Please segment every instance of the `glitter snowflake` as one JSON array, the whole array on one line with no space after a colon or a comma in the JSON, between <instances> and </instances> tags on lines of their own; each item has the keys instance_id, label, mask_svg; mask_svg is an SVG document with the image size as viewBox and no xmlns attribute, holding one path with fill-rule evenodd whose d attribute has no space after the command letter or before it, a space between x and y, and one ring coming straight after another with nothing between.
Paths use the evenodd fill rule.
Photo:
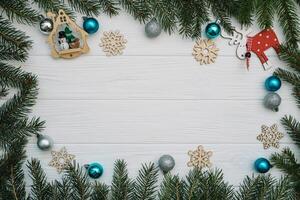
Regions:
<instances>
[{"instance_id":1,"label":"glitter snowflake","mask_svg":"<svg viewBox=\"0 0 300 200\"><path fill-rule=\"evenodd\" d=\"M211 167L210 157L213 155L212 151L205 151L203 147L204 146L199 145L197 149L193 151L189 151L188 154L190 157L190 161L186 164L190 167L195 167L200 168Z\"/></svg>"},{"instance_id":2,"label":"glitter snowflake","mask_svg":"<svg viewBox=\"0 0 300 200\"><path fill-rule=\"evenodd\" d=\"M283 138L283 134L282 133L278 131L278 128L276 124L274 124L270 127L264 125L263 124L261 128L262 132L262 133L257 136L257 139L263 143L264 150L265 149L269 149L267 148L271 147L279 148L279 140Z\"/></svg>"},{"instance_id":3,"label":"glitter snowflake","mask_svg":"<svg viewBox=\"0 0 300 200\"><path fill-rule=\"evenodd\" d=\"M49 166L55 167L60 174L75 158L75 156L71 154L68 154L68 153L65 147L64 147L59 151L51 151L52 159L49 164Z\"/></svg>"},{"instance_id":4,"label":"glitter snowflake","mask_svg":"<svg viewBox=\"0 0 300 200\"><path fill-rule=\"evenodd\" d=\"M125 49L125 45L127 42L127 41L124 37L119 31L114 31L116 32L109 31L111 32L104 32L103 36L101 39L100 46L106 54L108 56L113 56L120 55L122 54L124 49Z\"/></svg>"},{"instance_id":5,"label":"glitter snowflake","mask_svg":"<svg viewBox=\"0 0 300 200\"><path fill-rule=\"evenodd\" d=\"M201 66L203 64L209 64L214 63L218 54L219 49L217 48L215 43L211 40L205 39L198 39L195 44L193 49L193 53L192 54L196 60L196 61L200 62Z\"/></svg>"}]
</instances>

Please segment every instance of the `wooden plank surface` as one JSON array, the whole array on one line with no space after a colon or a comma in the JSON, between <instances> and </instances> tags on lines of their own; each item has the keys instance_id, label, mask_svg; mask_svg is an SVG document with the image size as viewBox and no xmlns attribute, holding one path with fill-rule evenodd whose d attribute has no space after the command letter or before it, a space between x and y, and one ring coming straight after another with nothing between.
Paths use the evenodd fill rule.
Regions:
<instances>
[{"instance_id":1,"label":"wooden plank surface","mask_svg":"<svg viewBox=\"0 0 300 200\"><path fill-rule=\"evenodd\" d=\"M226 180L237 186L245 175L254 174L253 163L257 157L267 157L278 149L264 150L256 138L262 124L270 125L278 122L286 113L299 117L300 113L291 94L290 86L284 83L279 93L283 100L279 113L271 112L263 107L262 100L266 94L263 84L265 79L272 74L275 67L285 67L272 50L267 52L274 67L271 71L264 71L256 56L252 56L250 72L246 70L244 61L238 60L235 56L235 47L228 46L227 41L221 38L216 40L220 53L215 64L200 66L191 55L194 41L175 35L169 36L164 33L156 39L147 39L144 34L144 27L125 13L111 19L100 15L101 31L88 39L91 48L91 52L73 60L54 59L50 57L50 49L46 43L46 37L40 33L36 27L17 25L29 34L35 42L28 61L24 65L24 69L39 76L40 94L32 116L38 116L47 121L44 133L52 137L55 142L54 150L59 150L63 145L72 153L81 164L94 161L101 162L105 168L104 176L100 180L107 183L111 182L113 162L118 158L126 158L131 175L135 175L142 162L156 162L160 155L167 153L173 155L176 160L176 168L172 171L181 175L187 172L187 151L195 148L201 144L215 153L212 158L213 166L224 170ZM98 45L103 31L120 30L129 41L122 57L106 57ZM59 176L54 169L47 165L51 158L50 152L42 152L35 145L36 139L32 138L28 147L29 157L38 157L51 180ZM294 147L286 134L281 143L281 149L286 146ZM282 40L282 34L276 25L278 36ZM277 176L281 175L274 169L270 172ZM83 21L78 17L78 24ZM280 126L280 132L285 130ZM255 33L258 29L253 27Z\"/></svg>"}]
</instances>

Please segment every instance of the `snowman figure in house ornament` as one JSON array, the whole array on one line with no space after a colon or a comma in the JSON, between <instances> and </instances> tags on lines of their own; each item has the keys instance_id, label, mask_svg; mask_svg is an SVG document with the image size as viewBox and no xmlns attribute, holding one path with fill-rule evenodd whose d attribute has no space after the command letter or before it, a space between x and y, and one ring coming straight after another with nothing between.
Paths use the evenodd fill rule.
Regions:
<instances>
[{"instance_id":1,"label":"snowman figure in house ornament","mask_svg":"<svg viewBox=\"0 0 300 200\"><path fill-rule=\"evenodd\" d=\"M69 45L67 41L66 35L64 31L60 31L59 34L58 38L58 42L60 49L61 50L65 50L69 49Z\"/></svg>"},{"instance_id":2,"label":"snowman figure in house ornament","mask_svg":"<svg viewBox=\"0 0 300 200\"><path fill-rule=\"evenodd\" d=\"M273 48L276 52L278 54L280 50L280 44L276 34L273 29L269 28L268 28L266 29L265 29L253 36L248 35L252 32L249 30L245 31L239 30L238 32L235 28L233 35L226 35L228 34L222 32L222 37L226 39L229 39L229 45L237 45L236 54L238 58L243 60L246 59L247 70L248 69L249 69L250 62L251 52L255 53L257 55L265 70L272 68L272 64L269 62L268 58L264 52L270 48Z\"/></svg>"}]
</instances>

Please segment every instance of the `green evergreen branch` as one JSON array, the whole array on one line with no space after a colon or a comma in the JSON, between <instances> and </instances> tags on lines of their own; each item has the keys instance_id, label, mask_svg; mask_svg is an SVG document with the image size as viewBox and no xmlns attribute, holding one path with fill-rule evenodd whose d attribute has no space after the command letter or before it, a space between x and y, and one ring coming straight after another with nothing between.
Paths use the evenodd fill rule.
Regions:
<instances>
[{"instance_id":1,"label":"green evergreen branch","mask_svg":"<svg viewBox=\"0 0 300 200\"><path fill-rule=\"evenodd\" d=\"M32 159L30 163L29 161L27 164L28 170L29 168L31 178L33 182L33 184L31 187L31 195L29 199L30 200L48 200L52 198L52 195L51 186L47 181L46 175L44 171L42 170L40 162L36 159Z\"/></svg>"},{"instance_id":2,"label":"green evergreen branch","mask_svg":"<svg viewBox=\"0 0 300 200\"><path fill-rule=\"evenodd\" d=\"M180 179L181 178L177 175L173 176L169 174L166 174L163 181L160 186L160 190L158 194L158 198L161 200L181 200L185 196L184 191L184 181Z\"/></svg>"},{"instance_id":3,"label":"green evergreen branch","mask_svg":"<svg viewBox=\"0 0 300 200\"><path fill-rule=\"evenodd\" d=\"M4 97L8 95L8 91L10 90L6 89L8 88L2 87L0 89L0 97Z\"/></svg>"},{"instance_id":4,"label":"green evergreen branch","mask_svg":"<svg viewBox=\"0 0 300 200\"><path fill-rule=\"evenodd\" d=\"M91 195L91 186L88 180L87 174L82 170L84 170L83 167L80 167L79 164L73 163L75 164L70 164L68 168L66 170L66 177L69 182L70 180L70 187L72 188L72 192L71 194L72 200L89 200L89 198Z\"/></svg>"},{"instance_id":5,"label":"green evergreen branch","mask_svg":"<svg viewBox=\"0 0 300 200\"><path fill-rule=\"evenodd\" d=\"M124 160L117 160L115 163L113 177L111 188L112 198L112 200L127 200L131 199L133 194L132 194L134 186L134 183L129 179L128 174L127 165Z\"/></svg>"},{"instance_id":6,"label":"green evergreen branch","mask_svg":"<svg viewBox=\"0 0 300 200\"><path fill-rule=\"evenodd\" d=\"M286 148L280 153L275 153L272 155L270 161L271 159L272 164L288 175L294 185L296 191L300 196L300 162L299 164L295 157L295 156L292 151L288 148Z\"/></svg>"},{"instance_id":7,"label":"green evergreen branch","mask_svg":"<svg viewBox=\"0 0 300 200\"><path fill-rule=\"evenodd\" d=\"M91 198L91 200L108 200L108 196L110 189L109 191L109 186L106 186L108 185L102 183L98 183L96 182L93 187L93 192Z\"/></svg>"},{"instance_id":8,"label":"green evergreen branch","mask_svg":"<svg viewBox=\"0 0 300 200\"><path fill-rule=\"evenodd\" d=\"M300 122L299 122L294 118L291 116L285 116L285 117L281 119L281 122L283 126L284 126L287 132L293 140L298 146L300 149Z\"/></svg>"},{"instance_id":9,"label":"green evergreen branch","mask_svg":"<svg viewBox=\"0 0 300 200\"><path fill-rule=\"evenodd\" d=\"M24 62L28 57L28 52L25 50L16 48L16 47L11 46L11 47L0 45L0 61L3 60L9 61L12 60Z\"/></svg>"},{"instance_id":10,"label":"green evergreen branch","mask_svg":"<svg viewBox=\"0 0 300 200\"><path fill-rule=\"evenodd\" d=\"M147 21L151 19L152 15L152 11L150 3L150 1L146 0L134 0L136 1L130 0L119 0L120 5L130 14L141 23L145 23Z\"/></svg>"},{"instance_id":11,"label":"green evergreen branch","mask_svg":"<svg viewBox=\"0 0 300 200\"><path fill-rule=\"evenodd\" d=\"M2 1L0 1L0 7L2 7L6 15L11 21L16 20L17 22L32 25L36 24L40 19L39 13L35 10L29 7L29 6L27 3L27 1L17 0L12 1L6 0Z\"/></svg>"},{"instance_id":12,"label":"green evergreen branch","mask_svg":"<svg viewBox=\"0 0 300 200\"><path fill-rule=\"evenodd\" d=\"M10 48L12 52L13 51L17 52L21 55L16 55L19 57L23 58L27 58L28 54L28 50L32 47L32 41L30 41L28 36L23 32L18 30L14 27L13 26L11 22L7 20L0 16L0 50L2 51L6 51ZM5 60L5 57L1 58ZM16 56L11 56L11 57L15 57Z\"/></svg>"},{"instance_id":13,"label":"green evergreen branch","mask_svg":"<svg viewBox=\"0 0 300 200\"><path fill-rule=\"evenodd\" d=\"M13 68L13 67L3 63L0 63L0 85L7 87L13 87L18 88L21 90L16 94L9 100L3 104L0 108L0 121L3 120L25 118L27 114L31 111L31 108L35 103L36 98L38 93L37 82L37 78L29 73L22 72L19 68Z\"/></svg>"},{"instance_id":14,"label":"green evergreen branch","mask_svg":"<svg viewBox=\"0 0 300 200\"><path fill-rule=\"evenodd\" d=\"M152 4L152 8L155 16L161 25L164 31L168 32L170 34L174 32L176 28L177 18L176 19L177 14L176 9L177 11L176 4L177 6L176 1L170 0L157 0L150 3Z\"/></svg>"},{"instance_id":15,"label":"green evergreen branch","mask_svg":"<svg viewBox=\"0 0 300 200\"><path fill-rule=\"evenodd\" d=\"M273 26L273 21L275 14L274 0L255 0L257 1L256 10L257 21L259 25L262 29L269 28Z\"/></svg>"},{"instance_id":16,"label":"green evergreen branch","mask_svg":"<svg viewBox=\"0 0 300 200\"><path fill-rule=\"evenodd\" d=\"M37 134L44 129L44 121L40 121L39 117L38 119L33 118L30 122L28 119L24 119L13 122L7 121L6 123L4 120L0 121L0 148L4 149L4 150L12 143L13 143L20 138L29 136L32 134Z\"/></svg>"},{"instance_id":17,"label":"green evergreen branch","mask_svg":"<svg viewBox=\"0 0 300 200\"><path fill-rule=\"evenodd\" d=\"M99 0L68 0L70 6L76 11L84 14L88 16L96 15L97 17L100 13L100 5Z\"/></svg>"},{"instance_id":18,"label":"green evergreen branch","mask_svg":"<svg viewBox=\"0 0 300 200\"><path fill-rule=\"evenodd\" d=\"M279 77L283 80L290 83L291 84L295 86L299 85L300 83L300 76L295 73L293 73L289 71L279 68L274 72L274 76L275 75Z\"/></svg>"},{"instance_id":19,"label":"green evergreen branch","mask_svg":"<svg viewBox=\"0 0 300 200\"><path fill-rule=\"evenodd\" d=\"M237 3L238 7L235 8L233 12L234 14L234 15L242 26L244 26L248 27L252 25L254 14L255 10L256 0L238 0Z\"/></svg>"},{"instance_id":20,"label":"green evergreen branch","mask_svg":"<svg viewBox=\"0 0 300 200\"><path fill-rule=\"evenodd\" d=\"M99 0L100 2L100 4L102 12L110 16L110 17L115 16L119 14L120 8L118 6L118 2L115 0Z\"/></svg>"},{"instance_id":21,"label":"green evergreen branch","mask_svg":"<svg viewBox=\"0 0 300 200\"><path fill-rule=\"evenodd\" d=\"M53 199L57 200L61 200L72 199L72 198L71 194L72 190L70 182L66 177L62 177L62 182L57 181L57 180L52 183L51 188L52 188L51 190L53 195Z\"/></svg>"},{"instance_id":22,"label":"green evergreen branch","mask_svg":"<svg viewBox=\"0 0 300 200\"><path fill-rule=\"evenodd\" d=\"M74 12L66 5L61 1L59 0L33 0L33 2L37 4L40 9L44 10L45 13L49 12L53 12L58 13L59 10L61 9L65 11L65 13L73 19L76 17Z\"/></svg>"},{"instance_id":23,"label":"green evergreen branch","mask_svg":"<svg viewBox=\"0 0 300 200\"><path fill-rule=\"evenodd\" d=\"M300 40L300 34L299 36L300 28L299 16L297 13L297 9L295 4L293 0L275 0L275 4L274 4L277 10L278 19L281 26L285 35L287 44L294 48L297 48Z\"/></svg>"},{"instance_id":24,"label":"green evergreen branch","mask_svg":"<svg viewBox=\"0 0 300 200\"><path fill-rule=\"evenodd\" d=\"M296 49L289 45L281 45L280 47L280 51L279 56L281 60L285 61L288 65L290 67L300 73L300 50L298 49Z\"/></svg>"},{"instance_id":25,"label":"green evergreen branch","mask_svg":"<svg viewBox=\"0 0 300 200\"><path fill-rule=\"evenodd\" d=\"M268 194L270 195L269 199L280 200L291 199L291 200L295 199L296 193L295 195L295 190L293 190L293 186L289 178L288 177L284 177L280 179L279 178L278 184L277 184L273 187L272 188L271 192Z\"/></svg>"},{"instance_id":26,"label":"green evergreen branch","mask_svg":"<svg viewBox=\"0 0 300 200\"><path fill-rule=\"evenodd\" d=\"M137 178L135 182L134 193L133 200L155 200L156 198L156 185L158 178L158 170L155 166L154 163L150 163L149 165L142 165L142 169L140 170Z\"/></svg>"},{"instance_id":27,"label":"green evergreen branch","mask_svg":"<svg viewBox=\"0 0 300 200\"><path fill-rule=\"evenodd\" d=\"M28 141L24 138L20 138L12 144L11 145L6 153L0 157L0 197L3 197L3 200L26 200L26 195L24 177L24 173L22 169L22 165L26 157L24 148Z\"/></svg>"}]
</instances>

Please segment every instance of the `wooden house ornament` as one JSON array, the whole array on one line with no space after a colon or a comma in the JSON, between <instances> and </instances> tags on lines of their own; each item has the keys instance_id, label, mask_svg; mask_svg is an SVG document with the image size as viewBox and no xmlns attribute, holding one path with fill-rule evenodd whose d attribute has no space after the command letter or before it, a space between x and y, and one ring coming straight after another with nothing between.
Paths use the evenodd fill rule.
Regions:
<instances>
[{"instance_id":1,"label":"wooden house ornament","mask_svg":"<svg viewBox=\"0 0 300 200\"><path fill-rule=\"evenodd\" d=\"M82 29L73 21L69 17L63 10L59 10L58 15L50 12L47 13L47 16L53 20L54 25L53 29L48 38L48 42L51 48L51 55L55 58L59 58L59 57L68 59L80 56L80 55L89 51L89 47L87 41L88 33Z\"/></svg>"}]
</instances>

